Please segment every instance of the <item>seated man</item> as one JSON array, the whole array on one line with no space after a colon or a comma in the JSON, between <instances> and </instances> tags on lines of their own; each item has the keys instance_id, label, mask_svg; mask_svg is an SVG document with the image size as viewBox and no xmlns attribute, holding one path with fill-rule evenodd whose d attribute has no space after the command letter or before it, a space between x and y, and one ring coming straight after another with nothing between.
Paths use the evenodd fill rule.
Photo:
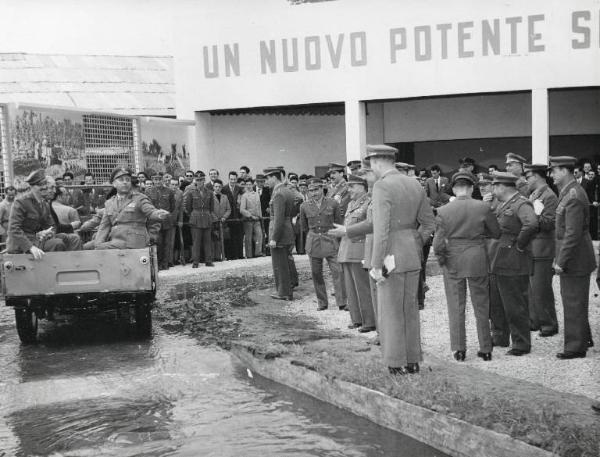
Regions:
<instances>
[{"instance_id":1,"label":"seated man","mask_svg":"<svg viewBox=\"0 0 600 457\"><path fill-rule=\"evenodd\" d=\"M145 194L135 191L132 187L131 171L121 168L116 168L111 175L111 183L116 190L116 194L106 201L103 215L94 242L94 249L133 249L142 248L149 245L151 241L155 242L161 226L160 222L170 215L168 211L155 208Z\"/></svg>"},{"instance_id":2,"label":"seated man","mask_svg":"<svg viewBox=\"0 0 600 457\"><path fill-rule=\"evenodd\" d=\"M17 197L13 205L9 219L7 239L7 252L12 253L31 253L37 261L41 259L46 251L81 250L81 241L76 234L56 233L56 226L51 214L51 209L47 200L54 195L54 181L50 187L43 169L31 173L25 180L30 186L30 190Z\"/></svg>"}]
</instances>

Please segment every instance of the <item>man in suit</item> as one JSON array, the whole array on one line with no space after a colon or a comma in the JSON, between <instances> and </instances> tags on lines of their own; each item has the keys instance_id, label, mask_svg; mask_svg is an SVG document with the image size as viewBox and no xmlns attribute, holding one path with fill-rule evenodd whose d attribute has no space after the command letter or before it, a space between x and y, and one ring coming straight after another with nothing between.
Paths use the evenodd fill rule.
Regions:
<instances>
[{"instance_id":1,"label":"man in suit","mask_svg":"<svg viewBox=\"0 0 600 457\"><path fill-rule=\"evenodd\" d=\"M257 174L255 179L256 185L256 190L259 196L261 205L261 209L263 220L263 231L265 238L263 244L264 254L269 255L268 242L269 224L270 220L268 211L269 209L269 204L271 196L271 189L267 186L265 186L265 178L264 174Z\"/></svg>"},{"instance_id":2,"label":"man in suit","mask_svg":"<svg viewBox=\"0 0 600 457\"><path fill-rule=\"evenodd\" d=\"M417 180L403 175L396 170L394 162L397 149L384 145L371 146L367 145L367 154L373 171L378 178L373 189L373 252L371 260L371 275L378 283L378 300L381 344L384 362L393 374L414 373L419 372L419 363L422 359L420 336L419 312L416 301L422 258L422 246L432 233L434 226L433 214L425 192ZM389 267L384 277L384 259Z\"/></svg>"},{"instance_id":3,"label":"man in suit","mask_svg":"<svg viewBox=\"0 0 600 457\"><path fill-rule=\"evenodd\" d=\"M457 361L464 361L466 356L465 310L466 306L466 288L468 284L476 320L479 348L477 355L485 361L490 361L492 357L492 344L489 319L489 291L488 264L485 243L486 237L499 238L500 229L495 216L488 204L471 197L476 179L471 173L459 172L452 177L452 186L456 199L442 207L438 208L436 222L436 231L433 243L434 251L443 270L444 284L447 301L450 329L451 348Z\"/></svg>"},{"instance_id":4,"label":"man in suit","mask_svg":"<svg viewBox=\"0 0 600 457\"><path fill-rule=\"evenodd\" d=\"M554 262L554 272L560 276L560 286L564 312L564 350L556 355L560 359L584 358L592 340L588 314L589 300L590 273L596 268L596 262L591 239L587 229L589 222L589 202L583 188L578 186L573 174L576 158L567 156L550 157L553 178L560 191L556 213L556 254Z\"/></svg>"},{"instance_id":5,"label":"man in suit","mask_svg":"<svg viewBox=\"0 0 600 457\"><path fill-rule=\"evenodd\" d=\"M134 249L146 247L151 241L156 242L162 221L170 216L170 211L155 208L145 194L132 190L131 171L121 168L116 168L111 174L111 182L117 193L107 201L94 243L85 246L92 249Z\"/></svg>"},{"instance_id":6,"label":"man in suit","mask_svg":"<svg viewBox=\"0 0 600 457\"><path fill-rule=\"evenodd\" d=\"M160 270L168 269L168 265L172 256L171 245L170 240L172 240L174 228L172 216L175 209L175 202L174 193L165 182L162 174L152 175L153 187L146 190L146 194L152 203L156 208L165 210L169 212L170 216L162 221L160 230L158 234L157 243L157 257Z\"/></svg>"},{"instance_id":7,"label":"man in suit","mask_svg":"<svg viewBox=\"0 0 600 457\"><path fill-rule=\"evenodd\" d=\"M518 192L525 197L529 197L530 190L527 181L524 177L524 170L523 165L527 162L525 158L515 153L510 152L506 154L506 171L512 174L518 178L516 182L516 188Z\"/></svg>"},{"instance_id":8,"label":"man in suit","mask_svg":"<svg viewBox=\"0 0 600 457\"><path fill-rule=\"evenodd\" d=\"M201 248L203 252L205 264L208 268L214 266L213 262L212 241L211 235L212 231L212 224L215 217L214 212L214 198L213 193L204 186L204 174L194 177L194 183L186 188L183 199L183 204L184 210L189 216L189 222L191 230L192 240L192 268L197 268L199 265Z\"/></svg>"},{"instance_id":9,"label":"man in suit","mask_svg":"<svg viewBox=\"0 0 600 457\"><path fill-rule=\"evenodd\" d=\"M441 168L436 164L430 167L431 177L427 178L425 182L425 189L430 203L432 207L437 208L446 204L450 200L450 196L447 192L449 182L448 178L441 176Z\"/></svg>"},{"instance_id":10,"label":"man in suit","mask_svg":"<svg viewBox=\"0 0 600 457\"><path fill-rule=\"evenodd\" d=\"M283 184L284 170L278 166L264 169L264 173L267 178L267 184L272 190L272 195L270 203L270 214L271 220L269 228L269 245L271 252L273 270L277 294L270 295L273 299L293 301L291 271L288 259L289 250L294 243L295 239L291 220L294 214L294 198L292 192Z\"/></svg>"},{"instance_id":11,"label":"man in suit","mask_svg":"<svg viewBox=\"0 0 600 457\"><path fill-rule=\"evenodd\" d=\"M214 196L214 212L216 221L213 224L213 258L217 260L224 260L223 245L223 240L221 238L223 235L223 224L225 224L228 217L230 216L231 210L228 198L221 193L223 186L221 179L215 179L212 184Z\"/></svg>"},{"instance_id":12,"label":"man in suit","mask_svg":"<svg viewBox=\"0 0 600 457\"><path fill-rule=\"evenodd\" d=\"M243 257L243 228L239 208L239 201L241 197L242 189L237 183L238 175L236 171L231 171L228 177L229 179L228 184L223 187L222 192L229 200L231 211L227 224L229 228L230 237L225 243L225 255L228 260L239 259Z\"/></svg>"},{"instance_id":13,"label":"man in suit","mask_svg":"<svg viewBox=\"0 0 600 457\"><path fill-rule=\"evenodd\" d=\"M503 172L498 172L493 175L494 194L500 203L496 211L496 215L500 226L501 234L493 252L491 269L496 278L498 290L502 301L503 309L494 310L490 311L494 331L505 334L509 333L512 341L512 347L506 355L521 356L530 352L531 346L528 303L529 276L531 272L531 258L530 243L538 229L538 222L531 202L516 190L517 176L511 173Z\"/></svg>"},{"instance_id":14,"label":"man in suit","mask_svg":"<svg viewBox=\"0 0 600 457\"><path fill-rule=\"evenodd\" d=\"M588 178L587 174L580 165L576 165L573 174L576 180L584 190L590 203L589 231L593 240L598 239L598 206L597 202L598 198L597 193L597 183L595 178L589 179ZM590 164L587 168L591 168ZM595 205L591 205L595 202Z\"/></svg>"},{"instance_id":15,"label":"man in suit","mask_svg":"<svg viewBox=\"0 0 600 457\"><path fill-rule=\"evenodd\" d=\"M540 331L539 335L543 337L549 337L558 333L558 325L555 306L555 299L552 286L553 272L552 265L555 252L555 223L558 200L556 196L546 184L547 167L545 164L524 165L525 174L531 191L529 199L532 203L538 222L539 230L534 236L531 242L531 249L533 261L533 269L530 277L529 296L529 305L530 327L533 331Z\"/></svg>"},{"instance_id":16,"label":"man in suit","mask_svg":"<svg viewBox=\"0 0 600 457\"><path fill-rule=\"evenodd\" d=\"M169 262L169 266L173 266L178 260L180 258L179 253L183 246L181 246L181 241L182 235L181 231L183 228L183 217L184 213L183 206L183 192L179 189L179 180L171 176L168 185L174 194L175 206L174 210L171 214L171 217L174 228L170 242L170 251L172 254ZM177 231L180 231L181 237L177 235ZM175 250L176 245L178 249L177 254ZM170 176L169 174L164 176Z\"/></svg>"},{"instance_id":17,"label":"man in suit","mask_svg":"<svg viewBox=\"0 0 600 457\"><path fill-rule=\"evenodd\" d=\"M339 210L339 205L334 199L324 196L322 179L312 177L308 182L308 199L301 205L299 218L303 228L303 232L307 232L306 249L310 262L313 284L317 298L319 311L328 309L328 302L326 286L323 274L323 261L327 261L331 274L335 292L336 303L339 308L344 308L342 281L342 271L337 259L339 244L338 239L327 232L335 226L333 225L343 223Z\"/></svg>"}]
</instances>

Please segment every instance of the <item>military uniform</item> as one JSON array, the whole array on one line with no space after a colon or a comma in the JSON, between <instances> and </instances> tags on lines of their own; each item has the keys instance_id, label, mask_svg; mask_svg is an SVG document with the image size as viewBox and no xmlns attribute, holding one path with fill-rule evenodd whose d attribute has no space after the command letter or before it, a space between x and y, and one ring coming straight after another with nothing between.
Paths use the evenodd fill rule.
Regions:
<instances>
[{"instance_id":1,"label":"military uniform","mask_svg":"<svg viewBox=\"0 0 600 457\"><path fill-rule=\"evenodd\" d=\"M552 334L558 332L558 325L555 306L555 299L552 285L553 273L552 265L555 253L555 228L556 210L558 203L557 197L546 184L531 193L529 199L532 203L536 200L540 200L544 206L541 214L537 216L539 229L531 241L531 249L533 260L533 270L530 277L529 302L530 327L535 330L540 329L543 334Z\"/></svg>"},{"instance_id":2,"label":"military uniform","mask_svg":"<svg viewBox=\"0 0 600 457\"><path fill-rule=\"evenodd\" d=\"M434 225L433 213L424 190L415 179L404 175L394 169L385 172L375 184L373 190L373 252L370 265L375 269L383 269L385 256L392 255L395 260L395 268L384 281L378 284L379 331L384 363L389 367L396 368L418 363L422 358L420 339L420 327L418 306L416 302L418 285L422 259L422 247L433 231ZM397 150L382 145L373 148L369 158L388 154L392 159Z\"/></svg>"},{"instance_id":3,"label":"military uniform","mask_svg":"<svg viewBox=\"0 0 600 457\"><path fill-rule=\"evenodd\" d=\"M500 240L493 246L491 271L496 277L497 285L503 307L490 310L493 335L495 339L505 341L509 333L512 340L512 348L523 353L529 353L531 346L528 305L528 298L529 276L531 272L531 255L529 245L539 226L531 202L517 191L508 200L501 203L496 210L496 214L501 231ZM496 173L494 179L494 184L510 181L514 184L517 178L507 173Z\"/></svg>"},{"instance_id":4,"label":"military uniform","mask_svg":"<svg viewBox=\"0 0 600 457\"><path fill-rule=\"evenodd\" d=\"M216 217L214 210L214 194L203 186L193 184L186 189L183 198L183 204L185 212L189 215L189 222L192 238L192 257L193 265L196 266L200 263L200 252L203 248L204 256L204 260L208 266L212 264L213 254L211 233L212 231L212 224Z\"/></svg>"},{"instance_id":5,"label":"military uniform","mask_svg":"<svg viewBox=\"0 0 600 457\"><path fill-rule=\"evenodd\" d=\"M338 261L342 267L346 292L351 319L354 326L362 325L363 329L376 328L375 314L371 297L368 272L363 268L362 261L364 257L365 245L365 235L350 238L347 233L341 240L338 256ZM365 194L358 199L350 202L343 222L346 228L366 220L368 207L371 200L370 194Z\"/></svg>"},{"instance_id":6,"label":"military uniform","mask_svg":"<svg viewBox=\"0 0 600 457\"><path fill-rule=\"evenodd\" d=\"M278 297L288 299L292 299L292 274L288 257L290 250L294 243L295 239L291 220L294 215L294 198L293 194L283 183L279 183L273 189L269 206L270 212L269 237L269 241L274 241L277 245L271 248L271 256L276 288ZM272 169L265 169L264 173L268 176ZM280 171L278 168L273 170Z\"/></svg>"},{"instance_id":7,"label":"military uniform","mask_svg":"<svg viewBox=\"0 0 600 457\"><path fill-rule=\"evenodd\" d=\"M588 313L589 303L589 296L590 274L596 267L596 262L589 230L589 201L583 188L573 179L567 183L560 190L556 212L556 248L555 265L561 268L560 281L561 296L564 309L564 355L573 353L585 356L591 336ZM550 157L551 166L560 166L562 158L556 157Z\"/></svg>"},{"instance_id":8,"label":"military uniform","mask_svg":"<svg viewBox=\"0 0 600 457\"><path fill-rule=\"evenodd\" d=\"M142 248L148 245L151 239L156 239L160 230L161 222L159 215L159 210L154 207L146 195L132 190L130 193L122 197L115 195L106 202L104 211L94 243L95 249L135 249Z\"/></svg>"},{"instance_id":9,"label":"military uniform","mask_svg":"<svg viewBox=\"0 0 600 457\"><path fill-rule=\"evenodd\" d=\"M175 204L173 212L171 214L171 220L173 225L173 229L170 233L169 237L167 241L170 251L172 254L169 260L169 266L174 265L177 259L175 253L175 247L182 248L179 244L179 238L177 236L177 230L182 230L183 226L183 192L178 188L174 190L174 200ZM178 243L175 243L177 239Z\"/></svg>"},{"instance_id":10,"label":"military uniform","mask_svg":"<svg viewBox=\"0 0 600 457\"><path fill-rule=\"evenodd\" d=\"M485 238L499 238L500 229L494 214L485 202L462 196L437 209L436 231L433 243L434 252L443 268L444 285L447 301L450 329L451 351L466 352L465 312L466 304L466 288L468 283L476 321L480 352L489 354L492 350L489 319L489 295L488 262L485 244ZM473 183L474 180L462 173L457 173L453 179L465 179Z\"/></svg>"},{"instance_id":11,"label":"military uniform","mask_svg":"<svg viewBox=\"0 0 600 457\"><path fill-rule=\"evenodd\" d=\"M344 306L342 287L342 271L337 259L339 244L338 239L327 234L328 230L333 228L335 223L339 224L343 222L339 210L339 205L333 198L324 197L319 201L309 199L300 205L300 221L303 232L307 233L305 248L310 260L312 278L318 302L319 309L324 309L328 307L327 291L323 275L323 259L327 261L331 273L334 286L336 301L339 308Z\"/></svg>"},{"instance_id":12,"label":"military uniform","mask_svg":"<svg viewBox=\"0 0 600 457\"><path fill-rule=\"evenodd\" d=\"M345 217L345 214L350 201L350 196L347 181L343 180L332 187L331 193L327 196L336 200L340 206L340 213L342 217Z\"/></svg>"},{"instance_id":13,"label":"military uniform","mask_svg":"<svg viewBox=\"0 0 600 457\"><path fill-rule=\"evenodd\" d=\"M173 239L173 235L175 228L172 217L175 209L175 203L174 192L170 189L164 186L155 186L147 190L146 194L155 208L168 211L172 215L161 222L161 226L156 239L157 247L157 255L159 266L162 270L168 268L168 264L172 258L172 245L168 241Z\"/></svg>"}]
</instances>

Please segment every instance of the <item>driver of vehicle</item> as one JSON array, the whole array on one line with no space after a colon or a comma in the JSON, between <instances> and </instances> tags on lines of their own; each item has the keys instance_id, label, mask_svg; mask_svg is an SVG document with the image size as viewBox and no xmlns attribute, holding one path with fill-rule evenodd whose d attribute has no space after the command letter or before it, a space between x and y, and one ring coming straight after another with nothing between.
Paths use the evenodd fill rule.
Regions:
<instances>
[{"instance_id":1,"label":"driver of vehicle","mask_svg":"<svg viewBox=\"0 0 600 457\"><path fill-rule=\"evenodd\" d=\"M160 222L169 216L169 212L154 207L146 195L135 190L132 186L132 175L129 170L122 168L117 168L112 172L110 181L116 191L116 195L107 200L104 211L93 245L85 248L106 249L131 249L142 248L149 245L151 241L155 241L161 226Z\"/></svg>"}]
</instances>

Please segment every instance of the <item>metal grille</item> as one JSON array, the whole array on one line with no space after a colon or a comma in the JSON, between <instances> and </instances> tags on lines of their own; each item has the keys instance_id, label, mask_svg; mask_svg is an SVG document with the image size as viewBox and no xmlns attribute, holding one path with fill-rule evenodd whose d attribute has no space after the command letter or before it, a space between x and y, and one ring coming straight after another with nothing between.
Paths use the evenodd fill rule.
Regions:
<instances>
[{"instance_id":1,"label":"metal grille","mask_svg":"<svg viewBox=\"0 0 600 457\"><path fill-rule=\"evenodd\" d=\"M0 176L0 195L4 196L5 191L6 179L9 175L9 166L7 153L8 149L7 138L7 128L5 108L6 107L0 106L0 159L1 163Z\"/></svg>"},{"instance_id":2,"label":"metal grille","mask_svg":"<svg viewBox=\"0 0 600 457\"><path fill-rule=\"evenodd\" d=\"M137 143L134 133L134 119L116 116L94 114L94 115L83 115L85 146L85 155L87 163L87 169L94 174L97 183L108 181L112 170L117 167L123 167L137 170L136 162L137 150Z\"/></svg>"}]
</instances>

